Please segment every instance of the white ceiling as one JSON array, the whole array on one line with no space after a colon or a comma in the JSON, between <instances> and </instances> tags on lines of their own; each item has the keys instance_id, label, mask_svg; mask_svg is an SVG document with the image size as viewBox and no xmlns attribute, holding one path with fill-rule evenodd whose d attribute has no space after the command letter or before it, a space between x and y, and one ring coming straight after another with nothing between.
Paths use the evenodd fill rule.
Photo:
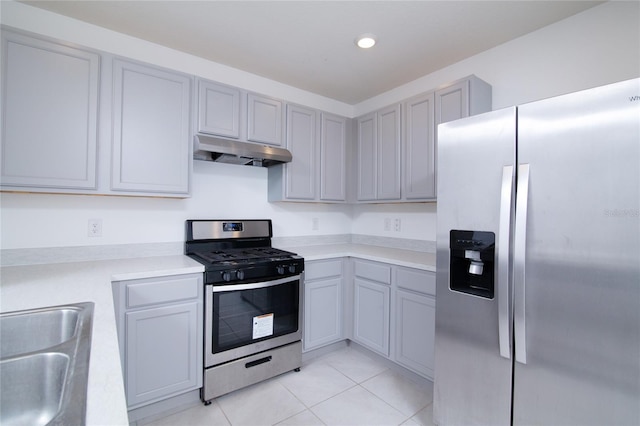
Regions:
<instances>
[{"instance_id":1,"label":"white ceiling","mask_svg":"<svg viewBox=\"0 0 640 426\"><path fill-rule=\"evenodd\" d=\"M182 51L350 104L355 104L471 56L602 3L593 1L303 1L132 1L22 1L25 3ZM353 41L361 33L374 33L379 43L371 50L359 50Z\"/></svg>"}]
</instances>

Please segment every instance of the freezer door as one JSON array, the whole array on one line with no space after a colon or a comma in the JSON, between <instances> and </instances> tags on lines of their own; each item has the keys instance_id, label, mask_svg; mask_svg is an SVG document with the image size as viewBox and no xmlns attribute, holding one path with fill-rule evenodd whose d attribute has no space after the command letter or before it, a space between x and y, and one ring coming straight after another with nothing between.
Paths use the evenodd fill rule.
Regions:
<instances>
[{"instance_id":1,"label":"freezer door","mask_svg":"<svg viewBox=\"0 0 640 426\"><path fill-rule=\"evenodd\" d=\"M526 224L516 222L516 252L514 262L515 306L522 305L525 311L515 311L514 425L640 425L640 86L638 79L525 105L518 108L518 162L529 169ZM518 204L515 208L519 213L524 206ZM525 232L517 231L525 225Z\"/></svg>"},{"instance_id":2,"label":"freezer door","mask_svg":"<svg viewBox=\"0 0 640 426\"><path fill-rule=\"evenodd\" d=\"M437 270L434 412L434 421L440 425L506 425L510 424L512 366L510 344L509 281L509 247L515 160L516 108L510 108L439 125L438 156ZM493 278L484 281L479 274L490 274ZM494 285L489 289L491 279Z\"/></svg>"}]
</instances>

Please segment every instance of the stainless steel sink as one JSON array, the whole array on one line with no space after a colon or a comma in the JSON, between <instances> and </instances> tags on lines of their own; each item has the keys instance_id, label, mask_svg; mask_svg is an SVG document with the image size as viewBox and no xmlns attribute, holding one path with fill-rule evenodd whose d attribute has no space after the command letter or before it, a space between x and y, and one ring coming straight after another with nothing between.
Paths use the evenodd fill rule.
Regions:
<instances>
[{"instance_id":1,"label":"stainless steel sink","mask_svg":"<svg viewBox=\"0 0 640 426\"><path fill-rule=\"evenodd\" d=\"M94 303L90 302L74 304L0 314L0 408L0 424L15 425L42 425L85 424L86 398Z\"/></svg>"}]
</instances>

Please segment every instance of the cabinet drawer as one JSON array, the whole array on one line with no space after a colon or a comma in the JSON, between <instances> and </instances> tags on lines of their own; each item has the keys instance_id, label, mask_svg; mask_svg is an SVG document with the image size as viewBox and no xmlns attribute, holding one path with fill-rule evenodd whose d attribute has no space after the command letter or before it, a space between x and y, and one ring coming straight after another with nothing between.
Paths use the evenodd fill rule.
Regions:
<instances>
[{"instance_id":1,"label":"cabinet drawer","mask_svg":"<svg viewBox=\"0 0 640 426\"><path fill-rule=\"evenodd\" d=\"M159 279L157 278L136 280L126 284L126 302L127 308L132 308L146 305L172 302L181 300L198 298L201 293L199 291L203 285L201 275L196 274L192 275L185 275L170 277Z\"/></svg>"},{"instance_id":2,"label":"cabinet drawer","mask_svg":"<svg viewBox=\"0 0 640 426\"><path fill-rule=\"evenodd\" d=\"M326 278L340 276L342 275L342 259L335 259L333 260L326 260L309 262L305 264L305 280L312 280L322 278Z\"/></svg>"},{"instance_id":3,"label":"cabinet drawer","mask_svg":"<svg viewBox=\"0 0 640 426\"><path fill-rule=\"evenodd\" d=\"M398 287L399 287L435 296L435 273L421 270L398 267L396 276Z\"/></svg>"},{"instance_id":4,"label":"cabinet drawer","mask_svg":"<svg viewBox=\"0 0 640 426\"><path fill-rule=\"evenodd\" d=\"M391 269L390 265L378 263L368 262L358 260L354 260L354 272L355 276L387 284L391 284Z\"/></svg>"}]
</instances>

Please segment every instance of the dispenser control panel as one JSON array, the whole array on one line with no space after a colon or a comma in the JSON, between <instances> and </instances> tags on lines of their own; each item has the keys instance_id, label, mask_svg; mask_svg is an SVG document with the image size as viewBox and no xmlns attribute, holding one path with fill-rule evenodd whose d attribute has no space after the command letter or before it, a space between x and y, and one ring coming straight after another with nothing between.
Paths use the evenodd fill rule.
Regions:
<instances>
[{"instance_id":1,"label":"dispenser control panel","mask_svg":"<svg viewBox=\"0 0 640 426\"><path fill-rule=\"evenodd\" d=\"M460 230L450 230L450 289L456 291L486 298L493 299L494 295L495 236L494 232Z\"/></svg>"}]
</instances>

